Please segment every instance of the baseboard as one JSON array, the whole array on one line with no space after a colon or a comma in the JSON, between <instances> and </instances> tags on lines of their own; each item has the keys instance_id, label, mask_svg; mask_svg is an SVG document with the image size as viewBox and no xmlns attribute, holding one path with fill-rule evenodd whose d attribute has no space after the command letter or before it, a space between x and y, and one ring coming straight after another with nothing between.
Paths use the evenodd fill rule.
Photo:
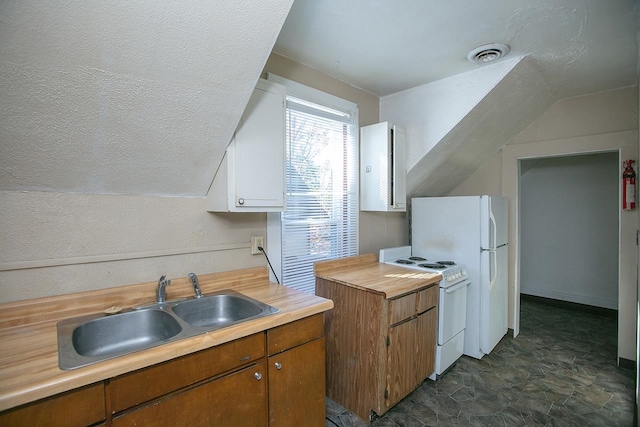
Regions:
<instances>
[{"instance_id":1,"label":"baseboard","mask_svg":"<svg viewBox=\"0 0 640 427\"><path fill-rule=\"evenodd\" d=\"M618 357L618 366L621 368L635 371L636 367L636 362L628 359Z\"/></svg>"},{"instance_id":2,"label":"baseboard","mask_svg":"<svg viewBox=\"0 0 640 427\"><path fill-rule=\"evenodd\" d=\"M578 303L532 295L520 294L521 299L550 305L587 312L594 313L616 318L618 317L618 310L617 310Z\"/></svg>"},{"instance_id":3,"label":"baseboard","mask_svg":"<svg viewBox=\"0 0 640 427\"><path fill-rule=\"evenodd\" d=\"M617 299L609 299L586 295L579 295L553 290L538 288L525 288L520 290L521 294L536 296L555 300L559 300L578 304L616 310L618 307L618 303Z\"/></svg>"}]
</instances>

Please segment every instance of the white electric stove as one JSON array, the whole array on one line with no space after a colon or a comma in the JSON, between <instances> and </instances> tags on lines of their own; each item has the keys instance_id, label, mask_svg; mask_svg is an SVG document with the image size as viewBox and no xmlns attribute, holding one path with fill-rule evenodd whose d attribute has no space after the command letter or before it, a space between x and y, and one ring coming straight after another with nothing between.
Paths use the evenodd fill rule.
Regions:
<instances>
[{"instance_id":1,"label":"white electric stove","mask_svg":"<svg viewBox=\"0 0 640 427\"><path fill-rule=\"evenodd\" d=\"M414 254L410 245L400 247L381 249L379 255L379 261L385 263L411 269L442 274L443 278L439 283L438 324L435 371L429 378L435 381L443 374L462 356L464 347L464 334L466 318L467 287L470 283L465 266L450 260L429 259L428 254Z\"/></svg>"}]
</instances>

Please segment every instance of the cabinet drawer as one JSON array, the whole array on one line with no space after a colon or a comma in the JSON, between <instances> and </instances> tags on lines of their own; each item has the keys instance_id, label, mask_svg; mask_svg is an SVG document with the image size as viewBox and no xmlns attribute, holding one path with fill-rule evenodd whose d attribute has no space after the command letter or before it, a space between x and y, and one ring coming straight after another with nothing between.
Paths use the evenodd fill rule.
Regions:
<instances>
[{"instance_id":1,"label":"cabinet drawer","mask_svg":"<svg viewBox=\"0 0 640 427\"><path fill-rule=\"evenodd\" d=\"M433 307L437 306L439 294L439 287L437 284L426 289L424 289L418 292L417 306L417 312L421 313Z\"/></svg>"},{"instance_id":2,"label":"cabinet drawer","mask_svg":"<svg viewBox=\"0 0 640 427\"><path fill-rule=\"evenodd\" d=\"M269 355L275 354L320 337L324 335L324 318L323 314L317 314L312 316L287 324L271 329L267 331L267 346Z\"/></svg>"},{"instance_id":3,"label":"cabinet drawer","mask_svg":"<svg viewBox=\"0 0 640 427\"><path fill-rule=\"evenodd\" d=\"M111 403L111 413L115 413L161 396L202 380L209 378L262 358L265 354L265 342L264 333L259 333L198 352L113 378L107 388Z\"/></svg>"},{"instance_id":4,"label":"cabinet drawer","mask_svg":"<svg viewBox=\"0 0 640 427\"><path fill-rule=\"evenodd\" d=\"M28 404L0 413L0 426L84 426L96 423L105 419L104 401L104 386L101 382Z\"/></svg>"},{"instance_id":5,"label":"cabinet drawer","mask_svg":"<svg viewBox=\"0 0 640 427\"><path fill-rule=\"evenodd\" d=\"M416 313L416 303L417 295L415 292L399 298L389 300L389 317L388 321L389 325L395 324L411 317Z\"/></svg>"}]
</instances>

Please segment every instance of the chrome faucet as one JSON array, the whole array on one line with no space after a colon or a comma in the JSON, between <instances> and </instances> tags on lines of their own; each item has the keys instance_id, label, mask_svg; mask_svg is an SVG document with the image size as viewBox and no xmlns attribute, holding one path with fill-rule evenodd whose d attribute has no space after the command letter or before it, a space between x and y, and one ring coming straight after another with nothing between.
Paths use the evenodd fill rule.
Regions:
<instances>
[{"instance_id":1,"label":"chrome faucet","mask_svg":"<svg viewBox=\"0 0 640 427\"><path fill-rule=\"evenodd\" d=\"M197 298L201 298L202 296L199 286L198 278L197 277L195 273L189 273L187 277L191 279L193 285L196 297Z\"/></svg>"},{"instance_id":2,"label":"chrome faucet","mask_svg":"<svg viewBox=\"0 0 640 427\"><path fill-rule=\"evenodd\" d=\"M162 275L158 281L158 282L156 290L156 303L164 303L166 299L166 292L165 288L171 284L171 280L166 279L166 275Z\"/></svg>"}]
</instances>

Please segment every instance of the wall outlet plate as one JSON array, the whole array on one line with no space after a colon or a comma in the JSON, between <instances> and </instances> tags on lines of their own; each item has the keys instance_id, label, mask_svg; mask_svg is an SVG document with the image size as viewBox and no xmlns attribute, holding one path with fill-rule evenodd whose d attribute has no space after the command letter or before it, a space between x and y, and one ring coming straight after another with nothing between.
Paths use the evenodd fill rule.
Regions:
<instances>
[{"instance_id":1,"label":"wall outlet plate","mask_svg":"<svg viewBox=\"0 0 640 427\"><path fill-rule=\"evenodd\" d=\"M254 255L259 254L262 252L257 248L259 247L263 247L264 249L264 236L251 236L251 254Z\"/></svg>"}]
</instances>

